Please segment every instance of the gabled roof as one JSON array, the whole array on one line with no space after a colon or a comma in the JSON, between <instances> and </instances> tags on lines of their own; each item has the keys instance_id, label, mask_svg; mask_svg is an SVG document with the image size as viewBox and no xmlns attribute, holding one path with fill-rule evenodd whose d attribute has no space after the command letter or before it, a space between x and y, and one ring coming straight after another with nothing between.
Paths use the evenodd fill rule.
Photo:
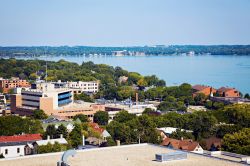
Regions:
<instances>
[{"instance_id":1,"label":"gabled roof","mask_svg":"<svg viewBox=\"0 0 250 166\"><path fill-rule=\"evenodd\" d=\"M201 85L195 85L191 87L193 88L192 89L199 91L203 90L207 88L211 88L212 87Z\"/></svg>"},{"instance_id":2,"label":"gabled roof","mask_svg":"<svg viewBox=\"0 0 250 166\"><path fill-rule=\"evenodd\" d=\"M223 87L219 88L217 91L221 92L221 93L233 90L233 91L237 90L235 88Z\"/></svg>"},{"instance_id":3,"label":"gabled roof","mask_svg":"<svg viewBox=\"0 0 250 166\"><path fill-rule=\"evenodd\" d=\"M222 139L214 137L211 137L205 140L206 144L206 147L208 150L212 147L213 143L215 147L221 147Z\"/></svg>"},{"instance_id":4,"label":"gabled roof","mask_svg":"<svg viewBox=\"0 0 250 166\"><path fill-rule=\"evenodd\" d=\"M172 146L173 149L178 149L190 151L194 151L197 146L199 146L199 143L191 140L192 139L180 140L169 138L165 138L162 143L161 145L166 146Z\"/></svg>"},{"instance_id":5,"label":"gabled roof","mask_svg":"<svg viewBox=\"0 0 250 166\"><path fill-rule=\"evenodd\" d=\"M17 142L26 142L35 141L42 140L42 138L40 134L25 134L23 135L6 136L0 136L0 143L4 143Z\"/></svg>"},{"instance_id":6,"label":"gabled roof","mask_svg":"<svg viewBox=\"0 0 250 166\"><path fill-rule=\"evenodd\" d=\"M104 129L100 127L99 126L97 123L90 122L89 125L91 128L97 132L99 132L101 135L103 133Z\"/></svg>"}]
</instances>

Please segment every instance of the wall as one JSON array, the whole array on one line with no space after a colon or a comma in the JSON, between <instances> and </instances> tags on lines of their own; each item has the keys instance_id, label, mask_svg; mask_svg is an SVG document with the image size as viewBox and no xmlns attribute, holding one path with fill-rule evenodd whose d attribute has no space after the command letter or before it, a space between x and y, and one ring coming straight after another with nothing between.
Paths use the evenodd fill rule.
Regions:
<instances>
[{"instance_id":1,"label":"wall","mask_svg":"<svg viewBox=\"0 0 250 166\"><path fill-rule=\"evenodd\" d=\"M24 149L25 145L18 145L16 146L4 146L0 147L0 154L3 154L5 158L9 158L13 157L24 156L25 152L24 154ZM20 153L17 153L17 148L20 148ZM8 154L5 154L5 149L8 149Z\"/></svg>"}]
</instances>

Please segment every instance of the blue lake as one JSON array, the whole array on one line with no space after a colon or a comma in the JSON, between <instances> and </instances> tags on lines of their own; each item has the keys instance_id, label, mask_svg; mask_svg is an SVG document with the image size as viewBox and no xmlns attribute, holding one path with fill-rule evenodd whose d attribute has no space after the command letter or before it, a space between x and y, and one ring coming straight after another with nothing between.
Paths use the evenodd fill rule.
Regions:
<instances>
[{"instance_id":1,"label":"blue lake","mask_svg":"<svg viewBox=\"0 0 250 166\"><path fill-rule=\"evenodd\" d=\"M150 75L155 74L160 78L165 80L168 86L177 85L186 82L192 84L199 84L210 85L217 88L224 86L234 87L238 89L243 93L250 93L250 56L217 55L187 56L182 56L178 55L172 56L125 56L120 57L112 56L70 56L48 57L50 58L42 57L37 58L40 59L56 61L63 59L81 64L83 62L92 61L98 64L106 64L114 66L120 66L129 71L133 71L138 72L144 75ZM21 59L27 59L26 57Z\"/></svg>"}]
</instances>

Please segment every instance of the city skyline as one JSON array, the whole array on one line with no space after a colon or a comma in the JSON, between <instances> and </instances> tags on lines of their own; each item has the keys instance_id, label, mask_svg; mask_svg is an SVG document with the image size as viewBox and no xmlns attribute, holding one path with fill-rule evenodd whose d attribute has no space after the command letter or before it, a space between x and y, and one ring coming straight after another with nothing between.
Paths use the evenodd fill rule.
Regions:
<instances>
[{"instance_id":1,"label":"city skyline","mask_svg":"<svg viewBox=\"0 0 250 166\"><path fill-rule=\"evenodd\" d=\"M3 2L0 8L0 14L1 24L0 33L1 37L0 42L0 46L31 46L46 45L57 46L66 45L73 46L77 45L98 46L133 46L156 45L160 44L169 45L179 45L192 44L196 45L241 44L245 45L250 43L250 36L248 31L250 28L250 1L246 0L235 1L233 0L224 0L218 1L214 0L208 1L189 0L179 1L160 0L156 1L144 1L140 0L135 2L131 0L125 1L118 1L110 0L106 1L96 0L92 1L86 0L81 1L77 0L74 3L64 0L47 1L49 0L39 1L24 0L24 1L11 0Z\"/></svg>"}]
</instances>

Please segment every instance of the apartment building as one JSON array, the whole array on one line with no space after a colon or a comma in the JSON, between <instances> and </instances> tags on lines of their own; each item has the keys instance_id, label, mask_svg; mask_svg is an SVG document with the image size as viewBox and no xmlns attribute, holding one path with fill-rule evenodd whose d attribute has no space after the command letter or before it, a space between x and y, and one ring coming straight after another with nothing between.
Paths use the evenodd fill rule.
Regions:
<instances>
[{"instance_id":1,"label":"apartment building","mask_svg":"<svg viewBox=\"0 0 250 166\"><path fill-rule=\"evenodd\" d=\"M99 81L91 81L85 82L81 81L75 82L61 82L60 80L57 82L53 82L54 85L55 83L55 88L67 88L71 89L74 93L75 94L79 94L84 92L87 93L97 93L99 90Z\"/></svg>"},{"instance_id":2,"label":"apartment building","mask_svg":"<svg viewBox=\"0 0 250 166\"><path fill-rule=\"evenodd\" d=\"M28 81L24 80L14 77L10 78L12 79L6 79L0 78L0 89L3 93L7 93L12 89L19 87L20 87L23 88L21 87L27 88L25 87L30 87L30 83Z\"/></svg>"},{"instance_id":3,"label":"apartment building","mask_svg":"<svg viewBox=\"0 0 250 166\"><path fill-rule=\"evenodd\" d=\"M240 92L234 88L224 87L222 87L218 89L217 92L220 97L240 97Z\"/></svg>"}]
</instances>

